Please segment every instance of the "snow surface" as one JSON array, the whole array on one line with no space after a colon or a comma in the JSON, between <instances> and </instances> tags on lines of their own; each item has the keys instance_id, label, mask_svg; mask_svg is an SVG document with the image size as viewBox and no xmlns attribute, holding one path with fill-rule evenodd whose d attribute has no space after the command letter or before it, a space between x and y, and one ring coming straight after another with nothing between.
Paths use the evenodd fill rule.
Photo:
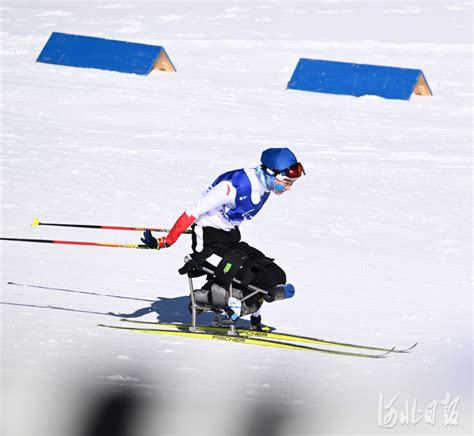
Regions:
<instances>
[{"instance_id":1,"label":"snow surface","mask_svg":"<svg viewBox=\"0 0 474 436\"><path fill-rule=\"evenodd\" d=\"M185 235L170 249L158 252L102 248L1 242L2 436L83 436L89 418L112 397L133 398L139 412L117 435L228 435L407 434L472 434L472 104L473 100L472 1L420 1L177 1L103 0L97 1L3 0L1 4L2 144L2 236L137 243L138 233L39 227L29 226L34 217L51 222L154 226L169 226L218 174L234 168L255 166L264 147L291 145L308 172L285 196L271 198L262 213L241 228L245 240L277 259L298 291L294 299L265 306L264 321L288 332L376 345L405 347L420 342L414 353L371 360L122 332L97 328L97 323L120 324L109 312L127 313L140 320L187 321L187 280L176 273L191 245ZM435 96L414 98L409 102L308 93L284 89L300 57L422 68ZM177 74L156 72L147 77L35 63L36 58L53 30L164 46L178 70ZM392 430L380 426L379 410L395 399L382 415L395 420ZM435 403L434 425L427 418ZM441 404L451 394L450 410Z\"/></svg>"}]
</instances>

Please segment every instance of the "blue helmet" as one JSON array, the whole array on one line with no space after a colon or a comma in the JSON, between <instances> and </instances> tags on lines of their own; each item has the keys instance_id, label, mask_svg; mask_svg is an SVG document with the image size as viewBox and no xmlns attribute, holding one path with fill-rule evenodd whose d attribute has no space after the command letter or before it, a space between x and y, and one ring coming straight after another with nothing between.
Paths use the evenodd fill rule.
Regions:
<instances>
[{"instance_id":1,"label":"blue helmet","mask_svg":"<svg viewBox=\"0 0 474 436\"><path fill-rule=\"evenodd\" d=\"M282 171L289 168L299 162L293 152L288 148L270 148L263 151L261 157L261 162L265 167L273 170Z\"/></svg>"},{"instance_id":2,"label":"blue helmet","mask_svg":"<svg viewBox=\"0 0 474 436\"><path fill-rule=\"evenodd\" d=\"M275 184L275 180L283 181L287 178L294 179L301 177L305 172L302 164L297 159L293 152L287 148L270 148L263 151L261 157L261 166L257 168L257 174L260 178L268 190L273 191L284 191L285 189L284 185L280 184Z\"/></svg>"}]
</instances>

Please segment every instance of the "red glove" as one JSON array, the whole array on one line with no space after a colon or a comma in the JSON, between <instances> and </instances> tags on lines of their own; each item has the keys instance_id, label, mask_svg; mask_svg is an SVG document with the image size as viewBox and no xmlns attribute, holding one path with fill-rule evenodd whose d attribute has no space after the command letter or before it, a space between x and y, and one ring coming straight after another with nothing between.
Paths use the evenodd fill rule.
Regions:
<instances>
[{"instance_id":1,"label":"red glove","mask_svg":"<svg viewBox=\"0 0 474 436\"><path fill-rule=\"evenodd\" d=\"M167 248L171 246L166 241L166 237L161 237L157 239L157 248L158 250L163 248Z\"/></svg>"}]
</instances>

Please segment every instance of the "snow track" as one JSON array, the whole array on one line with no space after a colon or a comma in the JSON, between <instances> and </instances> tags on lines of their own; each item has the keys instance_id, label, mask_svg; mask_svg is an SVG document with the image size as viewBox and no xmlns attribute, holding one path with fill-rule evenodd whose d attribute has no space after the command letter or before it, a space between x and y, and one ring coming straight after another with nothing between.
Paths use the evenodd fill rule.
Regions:
<instances>
[{"instance_id":1,"label":"snow track","mask_svg":"<svg viewBox=\"0 0 474 436\"><path fill-rule=\"evenodd\" d=\"M117 321L111 312L146 321L189 322L186 280L176 272L191 247L185 234L171 249L158 252L1 242L1 436L73 436L91 403L119 390L146 400L133 436L164 434L213 435L228 427L229 403L248 417L271 410L267 424L281 416L289 434L385 434L377 413L395 397L396 422L390 434L472 434L472 403L472 2L458 0L420 1L197 1L177 2L134 0L101 1L3 0L1 8L1 129L2 237L14 237L138 243L140 233L29 226L36 215L45 221L168 227L222 171L257 165L261 151L267 146L291 146L308 171L283 198L271 198L261 215L241 228L244 238L281 264L298 290L294 299L265 306L264 321L286 332L360 343L418 345L412 353L372 361L223 344L101 330L95 325ZM284 89L300 57L422 68L435 95L406 102L308 93ZM177 68L177 74L154 73L147 77L34 63L52 30L163 45ZM400 422L406 404L424 411L434 400L439 403L435 422ZM443 399L460 397L457 424L443 422ZM243 427L235 435L252 434Z\"/></svg>"}]
</instances>

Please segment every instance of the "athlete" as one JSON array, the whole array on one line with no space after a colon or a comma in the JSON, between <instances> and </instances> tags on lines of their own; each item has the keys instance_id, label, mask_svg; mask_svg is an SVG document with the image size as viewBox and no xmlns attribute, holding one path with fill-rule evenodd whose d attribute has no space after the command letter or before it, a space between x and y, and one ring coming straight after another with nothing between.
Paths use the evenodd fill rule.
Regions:
<instances>
[{"instance_id":1,"label":"athlete","mask_svg":"<svg viewBox=\"0 0 474 436\"><path fill-rule=\"evenodd\" d=\"M149 230L145 230L142 240L149 248L160 249L170 247L188 227L192 225L192 244L193 254L202 261L213 254L223 257L236 249L251 259L251 278L247 275L247 282L269 292L263 298L269 302L280 299L293 297L295 291L293 285L286 283L286 274L279 266L261 252L241 240L239 226L246 220L250 220L260 211L272 192L279 196L290 190L296 180L305 173L302 165L291 150L287 148L270 148L263 151L260 165L255 168L233 170L220 175L204 193L201 199L188 208L177 220L167 236L156 239ZM252 307L251 326L258 330L262 329L260 310L263 300L262 295L255 295L248 304ZM235 276L242 281L244 272L240 272Z\"/></svg>"}]
</instances>

